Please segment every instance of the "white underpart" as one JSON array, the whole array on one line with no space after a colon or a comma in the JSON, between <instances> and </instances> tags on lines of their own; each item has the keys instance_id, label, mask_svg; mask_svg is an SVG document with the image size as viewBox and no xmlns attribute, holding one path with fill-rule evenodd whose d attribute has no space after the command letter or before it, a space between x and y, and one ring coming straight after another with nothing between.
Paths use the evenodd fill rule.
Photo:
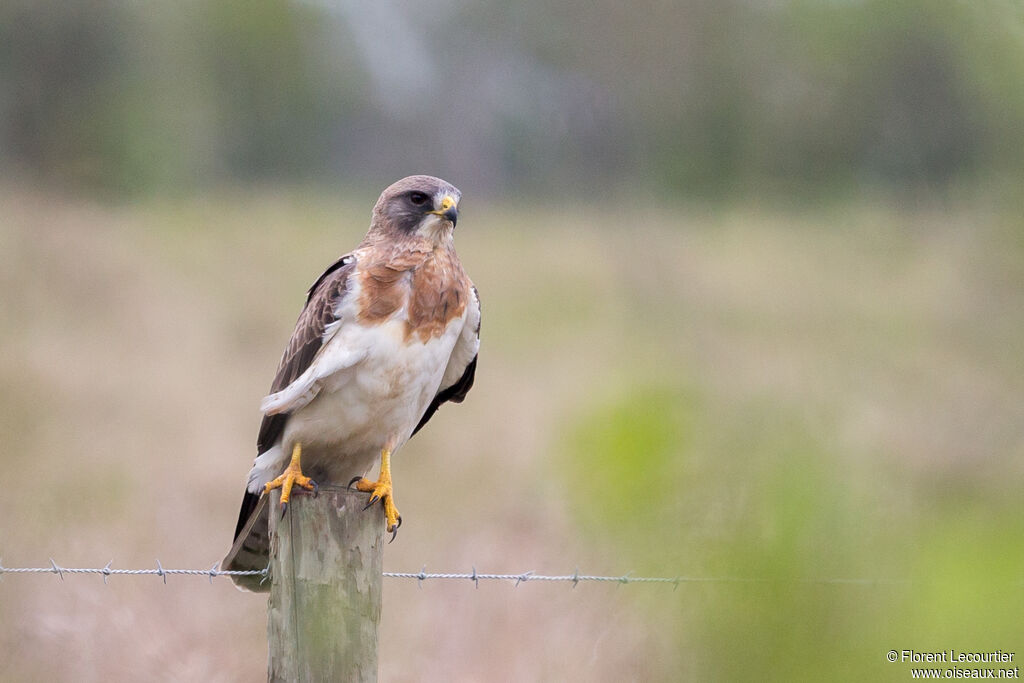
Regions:
<instances>
[{"instance_id":1,"label":"white underpart","mask_svg":"<svg viewBox=\"0 0 1024 683\"><path fill-rule=\"evenodd\" d=\"M302 443L303 470L322 468L330 481L341 482L365 472L385 447L395 453L407 440L446 377L455 346L461 343L470 308L460 317L452 320L440 336L423 343L416 335L405 338L407 314L405 305L383 323L365 326L355 321L358 292L350 290L338 311L340 323L335 325L331 339L318 355L310 369L283 390L264 399L264 411L287 411L291 413L280 442L257 458L249 476L248 491L258 494L269 480L281 472L295 442Z\"/></svg>"}]
</instances>

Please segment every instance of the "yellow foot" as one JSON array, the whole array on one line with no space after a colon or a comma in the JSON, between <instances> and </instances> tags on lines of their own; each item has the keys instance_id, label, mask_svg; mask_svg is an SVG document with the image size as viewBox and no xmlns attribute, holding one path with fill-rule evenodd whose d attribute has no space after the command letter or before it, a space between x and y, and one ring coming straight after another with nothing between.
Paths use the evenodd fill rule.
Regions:
<instances>
[{"instance_id":1,"label":"yellow foot","mask_svg":"<svg viewBox=\"0 0 1024 683\"><path fill-rule=\"evenodd\" d=\"M315 496L318 492L318 487L315 481L303 474L300 466L301 444L296 443L293 448L293 452L289 465L281 475L266 484L264 492L268 493L275 488L281 488L281 511L282 517L287 509L293 485L297 484L304 489L313 491Z\"/></svg>"},{"instance_id":2,"label":"yellow foot","mask_svg":"<svg viewBox=\"0 0 1024 683\"><path fill-rule=\"evenodd\" d=\"M354 485L358 491L371 493L370 499L364 509L368 509L379 500L383 504L387 525L387 531L392 533L391 541L393 541L402 522L402 519L393 501L393 489L390 470L390 452L385 449L382 454L380 475L378 481L374 482L361 477L355 477L349 483L350 488Z\"/></svg>"}]
</instances>

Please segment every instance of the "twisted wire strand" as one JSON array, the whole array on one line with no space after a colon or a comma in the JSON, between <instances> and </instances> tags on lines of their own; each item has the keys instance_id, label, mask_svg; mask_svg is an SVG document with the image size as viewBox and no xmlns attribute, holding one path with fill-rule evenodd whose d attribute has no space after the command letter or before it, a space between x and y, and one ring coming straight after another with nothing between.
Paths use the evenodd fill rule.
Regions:
<instances>
[{"instance_id":1,"label":"twisted wire strand","mask_svg":"<svg viewBox=\"0 0 1024 683\"><path fill-rule=\"evenodd\" d=\"M419 572L384 572L383 576L389 578L413 579L421 582L425 580L471 580L477 583L482 580L512 581L517 584L532 581L571 582L574 586L581 582L602 582L623 584L646 583L672 584L675 588L681 583L758 583L787 582L787 579L778 579L747 577L695 577L691 576L657 577L634 576L630 573L619 576L589 575L576 572L570 575L541 575L531 571L518 574L495 574L479 573L474 569L472 573L436 573L426 572L425 568ZM910 582L905 580L848 578L796 578L788 581L808 584L845 585L905 584Z\"/></svg>"},{"instance_id":2,"label":"twisted wire strand","mask_svg":"<svg viewBox=\"0 0 1024 683\"><path fill-rule=\"evenodd\" d=\"M482 573L473 568L471 572L427 572L425 566L418 572L381 572L384 578L417 580L421 587L424 580L470 580L479 588L479 581L510 581L517 586L521 583L535 581L558 582L569 582L575 586L582 582L598 582L624 584L672 584L675 589L682 583L766 583L785 580L778 579L735 577L694 577L690 576L658 577L632 576L631 572L620 576L581 574L577 569L573 574L557 575L545 575L530 571L519 573ZM182 569L166 568L156 559L156 568L138 569L116 569L112 567L112 561L102 568L74 568L60 566L50 557L50 566L38 567L4 567L0 561L0 579L6 574L20 574L45 573L56 574L63 580L65 574L101 574L105 583L108 577L114 575L159 575L166 585L168 576L178 575L189 576L207 576L211 583L213 578L224 576L257 576L268 577L270 567L254 570L219 570L216 562L208 569ZM794 579L799 583L830 585L858 585L903 584L910 583L904 580L850 578Z\"/></svg>"},{"instance_id":3,"label":"twisted wire strand","mask_svg":"<svg viewBox=\"0 0 1024 683\"><path fill-rule=\"evenodd\" d=\"M219 563L213 563L209 569L184 569L164 568L159 560L156 560L156 568L146 569L116 569L112 567L113 560L101 568L84 568L62 567L51 558L49 567L4 567L0 561L0 577L7 574L53 573L63 580L65 574L102 574L105 584L108 576L115 575L155 575L160 576L166 585L168 575L208 576L212 583L213 578L221 576L265 576L269 573L267 568L256 570L221 570L217 568Z\"/></svg>"}]
</instances>

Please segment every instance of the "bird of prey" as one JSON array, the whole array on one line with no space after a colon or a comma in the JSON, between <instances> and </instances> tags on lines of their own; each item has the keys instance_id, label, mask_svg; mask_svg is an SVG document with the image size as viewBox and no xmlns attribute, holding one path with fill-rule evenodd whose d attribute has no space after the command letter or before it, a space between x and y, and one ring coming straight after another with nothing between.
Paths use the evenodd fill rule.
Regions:
<instances>
[{"instance_id":1,"label":"bird of prey","mask_svg":"<svg viewBox=\"0 0 1024 683\"><path fill-rule=\"evenodd\" d=\"M280 486L282 515L295 485L312 491L318 482L345 482L371 494L371 504L381 501L392 540L402 520L395 505L390 457L426 424L444 402L461 402L474 383L481 317L479 295L460 264L453 241L461 192L451 184L435 177L418 175L405 178L385 189L374 206L369 231L356 249L338 259L313 283L261 410L264 415L257 439L258 455L250 472L235 532L236 541L244 529L256 540L245 550L253 567L262 568L257 558L267 556L266 536L250 531L267 520L251 519L261 495ZM361 477L380 458L380 472L376 482Z\"/></svg>"}]
</instances>

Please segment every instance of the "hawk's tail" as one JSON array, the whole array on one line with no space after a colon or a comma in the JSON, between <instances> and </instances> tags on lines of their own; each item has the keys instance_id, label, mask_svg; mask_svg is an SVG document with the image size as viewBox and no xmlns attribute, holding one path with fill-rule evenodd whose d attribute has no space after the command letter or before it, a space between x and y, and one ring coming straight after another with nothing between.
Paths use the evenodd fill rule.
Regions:
<instances>
[{"instance_id":1,"label":"hawk's tail","mask_svg":"<svg viewBox=\"0 0 1024 683\"><path fill-rule=\"evenodd\" d=\"M246 491L242 501L231 550L221 563L221 570L240 571L262 570L267 567L269 560L269 523L267 507L268 496L256 494ZM266 592L270 590L270 582L260 575L230 576L239 589L255 592Z\"/></svg>"}]
</instances>

